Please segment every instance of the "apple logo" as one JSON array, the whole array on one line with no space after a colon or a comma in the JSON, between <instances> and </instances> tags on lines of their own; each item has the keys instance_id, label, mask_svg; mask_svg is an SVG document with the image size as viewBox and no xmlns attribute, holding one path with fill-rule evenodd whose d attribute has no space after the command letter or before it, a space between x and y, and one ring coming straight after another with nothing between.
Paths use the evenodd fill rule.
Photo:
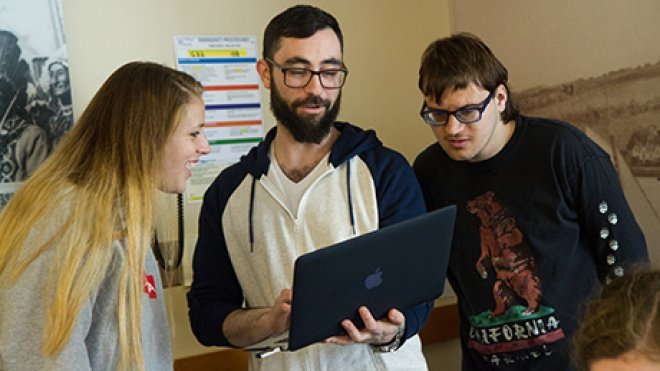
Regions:
<instances>
[{"instance_id":1,"label":"apple logo","mask_svg":"<svg viewBox=\"0 0 660 371\"><path fill-rule=\"evenodd\" d=\"M379 266L375 271L375 272L367 276L364 282L366 289L372 289L379 286L382 282L383 281L382 276L383 272L381 270Z\"/></svg>"}]
</instances>

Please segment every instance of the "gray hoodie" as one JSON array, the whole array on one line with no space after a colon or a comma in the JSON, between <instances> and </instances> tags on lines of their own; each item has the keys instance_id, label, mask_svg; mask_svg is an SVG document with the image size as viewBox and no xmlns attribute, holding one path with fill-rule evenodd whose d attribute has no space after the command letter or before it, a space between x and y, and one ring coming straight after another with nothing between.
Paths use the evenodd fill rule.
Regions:
<instances>
[{"instance_id":1,"label":"gray hoodie","mask_svg":"<svg viewBox=\"0 0 660 371\"><path fill-rule=\"evenodd\" d=\"M113 261L98 291L93 294L82 307L68 342L62 352L53 357L46 357L42 352L46 311L44 296L51 290L48 280L49 272L54 260L55 251L50 249L37 258L18 279L16 283L8 287L0 284L0 370L13 371L32 370L114 370L118 368L119 354L117 308L119 277L119 262L125 258L120 241L115 241L113 245L114 255ZM171 342L164 303L164 295L157 265L150 249L146 257L145 273L145 289L142 305L142 327L144 363L146 370L172 370L172 359ZM7 280L0 277L1 282Z\"/></svg>"}]
</instances>

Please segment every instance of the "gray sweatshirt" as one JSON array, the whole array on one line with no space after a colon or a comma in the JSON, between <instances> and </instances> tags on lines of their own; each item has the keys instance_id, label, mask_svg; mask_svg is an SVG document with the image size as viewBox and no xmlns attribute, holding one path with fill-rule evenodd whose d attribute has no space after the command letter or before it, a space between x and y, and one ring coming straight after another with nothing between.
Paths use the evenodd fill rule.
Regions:
<instances>
[{"instance_id":1,"label":"gray sweatshirt","mask_svg":"<svg viewBox=\"0 0 660 371\"><path fill-rule=\"evenodd\" d=\"M119 358L117 308L119 277L118 263L125 258L119 240L113 244L114 256L113 261L98 291L93 294L82 307L68 342L62 352L53 357L45 357L41 349L44 337L45 316L48 309L44 306L44 297L52 287L47 280L49 270L54 262L54 250L49 250L35 260L11 287L4 286L0 282L0 370L13 371L32 370L117 370ZM172 370L172 359L171 342L164 303L164 295L157 265L151 251L147 255L145 270L145 287L142 305L142 327L144 362L146 370Z\"/></svg>"}]
</instances>

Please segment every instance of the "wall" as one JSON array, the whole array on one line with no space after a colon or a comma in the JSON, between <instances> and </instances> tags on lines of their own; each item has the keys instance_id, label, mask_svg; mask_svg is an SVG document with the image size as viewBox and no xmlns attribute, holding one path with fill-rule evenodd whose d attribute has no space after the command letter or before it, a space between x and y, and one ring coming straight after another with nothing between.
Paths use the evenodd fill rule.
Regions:
<instances>
[{"instance_id":1,"label":"wall","mask_svg":"<svg viewBox=\"0 0 660 371\"><path fill-rule=\"evenodd\" d=\"M656 0L641 0L633 2L617 0L603 2L598 0L534 2L518 0L503 2L474 0L469 2L450 1L450 28L452 33L463 31L472 32L483 39L508 68L513 94L518 96L523 113L566 119L585 131L611 154L619 172L626 195L647 238L651 259L655 266L660 266L660 200L657 196L660 192L660 159L655 161L656 165L644 174L631 164L624 150L634 130L653 132L660 129L660 109L655 108L660 100L659 72L660 50L657 46L657 36L660 32L660 3Z\"/></svg>"},{"instance_id":2,"label":"wall","mask_svg":"<svg viewBox=\"0 0 660 371\"><path fill-rule=\"evenodd\" d=\"M309 2L328 11L337 17L345 35L345 60L350 72L343 94L341 119L348 120L367 128L374 128L386 144L399 150L410 160L424 147L433 141L431 134L417 115L422 99L416 88L419 58L428 41L449 34L447 0L414 0L406 2L386 2L374 0L351 1L347 0L320 0ZM264 26L271 17L298 1L272 0L118 0L112 1L90 0L62 0L69 57L75 113L78 117L97 89L113 70L130 60L151 60L174 67L173 35L219 34L256 35L260 44ZM188 356L210 349L202 349L193 339L188 328L183 289L168 291L168 298L175 323L175 358ZM195 240L198 205L186 205L186 250L190 252ZM271 127L274 121L268 109L268 91L262 90L262 96L266 126Z\"/></svg>"},{"instance_id":3,"label":"wall","mask_svg":"<svg viewBox=\"0 0 660 371\"><path fill-rule=\"evenodd\" d=\"M451 32L467 31L475 33L485 41L508 68L512 89L521 90L532 87L566 82L581 78L596 76L619 69L660 61L660 50L657 43L657 37L660 33L660 22L656 21L660 13L660 2L653 0L639 0L632 2L624 0L612 0L608 1L590 0L577 1L563 0L535 2L521 0L499 1L477 0L467 1L451 0L450 5L450 24Z\"/></svg>"},{"instance_id":4,"label":"wall","mask_svg":"<svg viewBox=\"0 0 660 371\"><path fill-rule=\"evenodd\" d=\"M365 127L378 129L380 138L412 159L423 145L429 144L432 140L417 113L421 104L421 97L416 88L419 58L428 40L448 34L447 1L415 0L404 3L376 1L318 0L309 2L327 10L337 17L345 34L345 57L350 73L343 95L341 119L349 120ZM198 0L185 2L176 0L118 0L110 2L95 0L63 0L65 27L71 68L75 112L78 116L95 91L110 73L122 64L131 60L151 60L174 66L174 60L172 36L176 34L238 34L257 35L259 43L266 23L273 15L298 2L289 0ZM265 119L270 124L274 121L268 110L267 91L262 91Z\"/></svg>"}]
</instances>

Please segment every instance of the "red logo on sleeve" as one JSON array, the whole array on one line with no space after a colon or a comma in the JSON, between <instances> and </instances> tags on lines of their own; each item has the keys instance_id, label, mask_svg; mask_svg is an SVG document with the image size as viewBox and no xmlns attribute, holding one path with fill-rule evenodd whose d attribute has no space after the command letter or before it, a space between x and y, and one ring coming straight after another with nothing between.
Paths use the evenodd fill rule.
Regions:
<instances>
[{"instance_id":1,"label":"red logo on sleeve","mask_svg":"<svg viewBox=\"0 0 660 371\"><path fill-rule=\"evenodd\" d=\"M153 275L145 275L144 278L144 292L148 295L150 299L155 299L157 298L157 294L155 282L154 277Z\"/></svg>"}]
</instances>

